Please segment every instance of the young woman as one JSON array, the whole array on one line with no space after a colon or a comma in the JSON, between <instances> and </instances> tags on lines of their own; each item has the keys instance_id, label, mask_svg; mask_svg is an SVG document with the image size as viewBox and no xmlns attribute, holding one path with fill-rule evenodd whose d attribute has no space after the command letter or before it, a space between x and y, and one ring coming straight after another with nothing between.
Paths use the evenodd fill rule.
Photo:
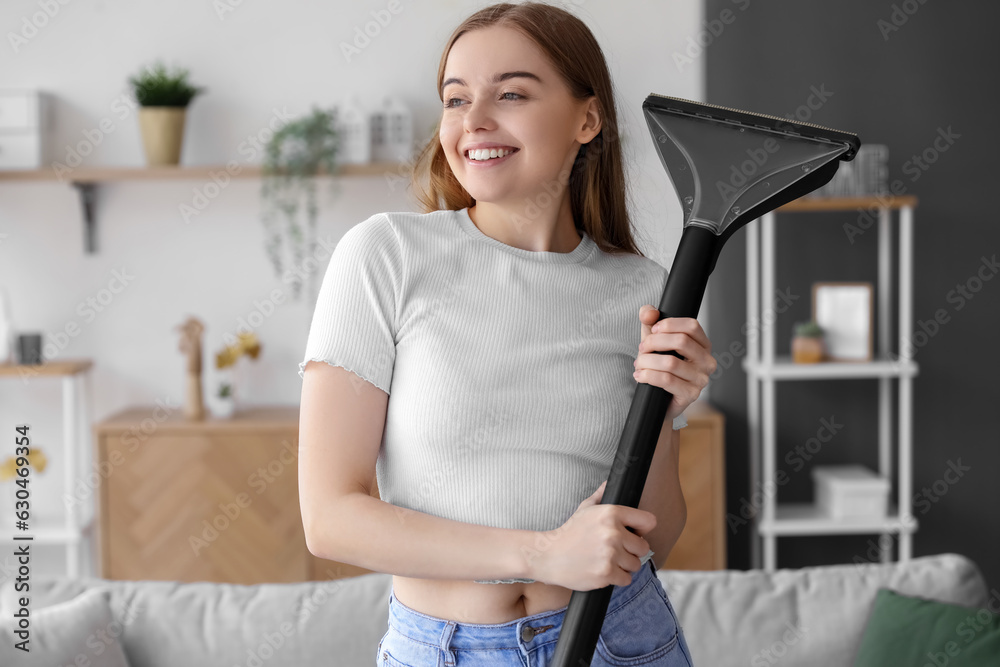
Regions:
<instances>
[{"instance_id":1,"label":"young woman","mask_svg":"<svg viewBox=\"0 0 1000 667\"><path fill-rule=\"evenodd\" d=\"M350 229L338 243L323 281L303 360L299 466L301 507L308 548L317 556L393 574L388 626L377 653L378 666L545 665L552 658L572 591L615 586L592 665L692 665L684 636L651 558L664 559L682 531L687 513L678 479L678 435L684 409L698 397L716 366L707 336L694 318L658 318L656 307L667 271L638 252L630 228L612 84L601 48L585 24L566 10L542 4L498 4L478 11L457 27L444 50L437 77L443 106L438 133L421 153L414 173L424 213L380 213ZM599 504L610 470L630 462L613 460L637 381L662 387L673 395L638 508ZM380 499L370 494L376 474ZM672 349L684 358L653 353Z\"/></svg>"}]
</instances>

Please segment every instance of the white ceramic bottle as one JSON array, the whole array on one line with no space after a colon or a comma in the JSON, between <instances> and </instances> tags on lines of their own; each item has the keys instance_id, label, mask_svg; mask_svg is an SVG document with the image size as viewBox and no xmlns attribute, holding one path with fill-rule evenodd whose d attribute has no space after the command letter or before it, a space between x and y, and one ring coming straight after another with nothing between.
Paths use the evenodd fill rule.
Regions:
<instances>
[{"instance_id":1,"label":"white ceramic bottle","mask_svg":"<svg viewBox=\"0 0 1000 667\"><path fill-rule=\"evenodd\" d=\"M368 115L362 107L356 96L352 96L338 110L336 126L339 134L339 142L340 150L336 161L341 164L367 164L371 162L371 136Z\"/></svg>"},{"instance_id":2,"label":"white ceramic bottle","mask_svg":"<svg viewBox=\"0 0 1000 667\"><path fill-rule=\"evenodd\" d=\"M408 107L398 98L392 97L386 101L386 124L388 160L403 163L409 162L411 158L413 137L413 123L412 114Z\"/></svg>"},{"instance_id":3,"label":"white ceramic bottle","mask_svg":"<svg viewBox=\"0 0 1000 667\"><path fill-rule=\"evenodd\" d=\"M411 111L396 97L385 97L382 106L374 111L370 116L372 135L372 159L378 162L393 162L406 163L411 159L413 135L413 123Z\"/></svg>"}]
</instances>

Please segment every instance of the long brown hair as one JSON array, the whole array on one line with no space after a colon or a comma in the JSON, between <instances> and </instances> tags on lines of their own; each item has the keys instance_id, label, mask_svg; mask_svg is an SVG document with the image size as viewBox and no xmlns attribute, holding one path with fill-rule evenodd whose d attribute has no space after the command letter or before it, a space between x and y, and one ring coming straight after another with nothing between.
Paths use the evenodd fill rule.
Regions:
<instances>
[{"instance_id":1,"label":"long brown hair","mask_svg":"<svg viewBox=\"0 0 1000 667\"><path fill-rule=\"evenodd\" d=\"M585 231L602 250L609 253L626 252L644 256L634 242L627 206L622 154L612 83L602 50L588 27L576 16L561 8L537 2L526 2L520 4L502 3L483 8L470 16L453 32L441 57L437 80L439 95L443 102L442 86L447 59L452 47L459 37L467 32L496 25L516 29L537 44L547 56L576 99L581 100L596 96L602 121L601 131L588 143L581 146L570 173L569 184L571 209L576 229ZM414 165L411 183L423 211L458 210L475 205L475 200L456 178L449 165L439 137L440 118L434 135L419 153Z\"/></svg>"}]
</instances>

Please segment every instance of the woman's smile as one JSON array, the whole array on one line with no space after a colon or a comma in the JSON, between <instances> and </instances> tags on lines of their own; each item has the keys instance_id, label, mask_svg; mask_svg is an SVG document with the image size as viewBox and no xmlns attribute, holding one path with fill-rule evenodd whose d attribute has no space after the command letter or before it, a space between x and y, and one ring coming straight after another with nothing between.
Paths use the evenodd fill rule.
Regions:
<instances>
[{"instance_id":1,"label":"woman's smile","mask_svg":"<svg viewBox=\"0 0 1000 667\"><path fill-rule=\"evenodd\" d=\"M477 168L485 168L494 167L506 163L518 153L519 149L514 148L506 149L507 148L497 149L471 149L464 151L466 163Z\"/></svg>"}]
</instances>

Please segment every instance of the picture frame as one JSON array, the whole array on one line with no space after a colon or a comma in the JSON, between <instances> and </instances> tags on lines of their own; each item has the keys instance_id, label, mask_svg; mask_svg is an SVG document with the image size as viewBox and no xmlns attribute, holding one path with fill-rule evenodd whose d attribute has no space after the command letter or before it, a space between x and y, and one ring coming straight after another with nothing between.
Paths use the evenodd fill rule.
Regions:
<instances>
[{"instance_id":1,"label":"picture frame","mask_svg":"<svg viewBox=\"0 0 1000 667\"><path fill-rule=\"evenodd\" d=\"M845 361L860 362L871 361L873 357L873 285L869 282L815 282L812 287L812 306L813 320L823 329L826 346L826 356L829 361Z\"/></svg>"}]
</instances>

